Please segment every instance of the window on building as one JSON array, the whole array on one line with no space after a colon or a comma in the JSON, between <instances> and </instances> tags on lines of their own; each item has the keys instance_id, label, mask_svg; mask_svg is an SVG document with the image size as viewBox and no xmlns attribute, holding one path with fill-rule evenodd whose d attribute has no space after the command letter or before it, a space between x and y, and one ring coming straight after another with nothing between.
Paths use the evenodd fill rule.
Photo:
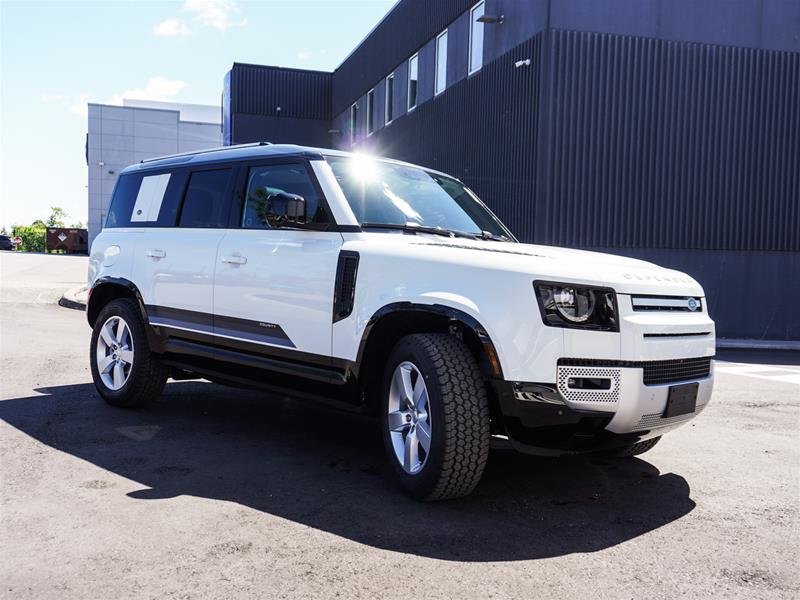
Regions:
<instances>
[{"instance_id":1,"label":"window on building","mask_svg":"<svg viewBox=\"0 0 800 600\"><path fill-rule=\"evenodd\" d=\"M469 65L469 73L471 74L482 68L483 58L484 24L478 21L484 14L485 4L482 0L472 8L470 12L470 42Z\"/></svg>"},{"instance_id":2,"label":"window on building","mask_svg":"<svg viewBox=\"0 0 800 600\"><path fill-rule=\"evenodd\" d=\"M227 226L229 199L227 194L232 173L232 169L219 169L191 173L181 212L179 226L186 228L218 228Z\"/></svg>"},{"instance_id":3,"label":"window on building","mask_svg":"<svg viewBox=\"0 0 800 600\"><path fill-rule=\"evenodd\" d=\"M419 58L418 54L416 54L410 58L408 64L408 79L407 102L407 107L409 111L416 106L417 102L418 76L418 62Z\"/></svg>"},{"instance_id":4,"label":"window on building","mask_svg":"<svg viewBox=\"0 0 800 600\"><path fill-rule=\"evenodd\" d=\"M248 175L247 194L241 224L242 228L259 229L268 229L286 226L294 227L303 223L328 223L327 214L319 198L306 166L299 163L260 166L251 168ZM286 209L286 202L294 202L294 206L305 206L305 219L300 217L301 213L297 213L298 221L285 223L285 214L292 212ZM303 200L304 204L298 204L298 200Z\"/></svg>"},{"instance_id":5,"label":"window on building","mask_svg":"<svg viewBox=\"0 0 800 600\"><path fill-rule=\"evenodd\" d=\"M356 141L357 127L358 105L355 103L351 105L350 112L350 120L349 124L350 138L350 143L352 144Z\"/></svg>"},{"instance_id":6,"label":"window on building","mask_svg":"<svg viewBox=\"0 0 800 600\"><path fill-rule=\"evenodd\" d=\"M394 72L386 78L385 103L385 124L389 124L393 120L394 116L393 110L394 106Z\"/></svg>"},{"instance_id":7,"label":"window on building","mask_svg":"<svg viewBox=\"0 0 800 600\"><path fill-rule=\"evenodd\" d=\"M366 115L367 121L367 135L373 134L374 130L374 89L370 89L367 95L367 105L366 109L367 113Z\"/></svg>"},{"instance_id":8,"label":"window on building","mask_svg":"<svg viewBox=\"0 0 800 600\"><path fill-rule=\"evenodd\" d=\"M438 94L445 90L447 81L447 58L448 32L446 29L437 37L436 42L435 85L435 94Z\"/></svg>"}]
</instances>

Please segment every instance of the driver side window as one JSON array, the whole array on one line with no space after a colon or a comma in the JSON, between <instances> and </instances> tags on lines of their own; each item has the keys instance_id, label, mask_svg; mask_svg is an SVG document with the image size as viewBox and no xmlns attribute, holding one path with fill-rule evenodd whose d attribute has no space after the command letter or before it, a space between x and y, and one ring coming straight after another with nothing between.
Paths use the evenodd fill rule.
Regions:
<instances>
[{"instance_id":1,"label":"driver side window","mask_svg":"<svg viewBox=\"0 0 800 600\"><path fill-rule=\"evenodd\" d=\"M240 227L248 229L271 229L285 227L295 228L314 223L327 223L328 219L324 206L321 202L305 165L300 163L252 166L248 173L246 194Z\"/></svg>"}]
</instances>

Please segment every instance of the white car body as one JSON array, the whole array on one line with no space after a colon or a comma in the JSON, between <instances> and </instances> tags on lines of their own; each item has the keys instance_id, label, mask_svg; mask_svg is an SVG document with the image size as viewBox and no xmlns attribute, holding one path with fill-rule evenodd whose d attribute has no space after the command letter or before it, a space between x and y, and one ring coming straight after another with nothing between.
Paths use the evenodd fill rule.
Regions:
<instances>
[{"instance_id":1,"label":"white car body","mask_svg":"<svg viewBox=\"0 0 800 600\"><path fill-rule=\"evenodd\" d=\"M307 160L338 228L331 230L151 227L109 227L97 236L90 252L89 287L126 286L134 292L152 329L151 347L173 357L188 348L188 355L199 356L190 344L225 342L228 352L245 349L251 356L261 347L271 361L313 364L317 370L331 368L343 375L338 387L363 366L365 337L380 314L390 307L430 307L457 324L478 325L487 338L498 363L491 368L504 416L535 430L537 410L569 412L575 424L586 415L604 415L602 431L640 441L654 437L687 422L705 408L712 392L715 337L702 286L688 275L631 258L563 248L406 232L362 230L324 156L345 154L283 145L228 149L192 156L178 164L182 168L290 154ZM613 288L616 300L619 331L595 331L545 325L533 284L539 281ZM358 257L351 311L342 319L331 318L337 283L337 265L342 254ZM546 454L594 449L594 445L540 444L504 428L501 423L492 433L525 451ZM697 383L696 405L691 412L665 417L671 386ZM608 389L588 390L570 388L570 377L610 379ZM218 369L197 369L198 373L222 379L228 368L221 349L205 357L220 360ZM131 166L124 173L169 169L170 160ZM701 375L688 377L679 369L683 360L698 361ZM91 303L111 296L105 287L103 294L92 293L89 309L90 322L99 309ZM644 377L658 377L661 368L666 381L645 384ZM310 379L320 381L320 373L309 367Z\"/></svg>"}]
</instances>

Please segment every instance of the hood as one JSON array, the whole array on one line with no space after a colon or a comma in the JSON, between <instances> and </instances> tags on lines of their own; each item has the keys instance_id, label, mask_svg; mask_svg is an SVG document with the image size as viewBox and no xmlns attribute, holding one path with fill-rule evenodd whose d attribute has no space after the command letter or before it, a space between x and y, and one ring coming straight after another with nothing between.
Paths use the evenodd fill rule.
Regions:
<instances>
[{"instance_id":1,"label":"hood","mask_svg":"<svg viewBox=\"0 0 800 600\"><path fill-rule=\"evenodd\" d=\"M663 268L649 262L611 254L551 246L445 237L419 233L413 234L376 232L357 234L357 239L345 242L345 249L365 253L395 254L418 260L440 262L480 270L500 270L521 273L534 279L612 287L619 293L703 296L703 290L699 283L687 274L675 270Z\"/></svg>"}]
</instances>

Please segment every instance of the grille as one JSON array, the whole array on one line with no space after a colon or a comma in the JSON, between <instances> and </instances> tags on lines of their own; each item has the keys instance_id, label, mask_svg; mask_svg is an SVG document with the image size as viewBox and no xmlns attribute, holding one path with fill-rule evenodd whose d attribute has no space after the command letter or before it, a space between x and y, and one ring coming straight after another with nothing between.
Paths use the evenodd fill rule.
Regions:
<instances>
[{"instance_id":1,"label":"grille","mask_svg":"<svg viewBox=\"0 0 800 600\"><path fill-rule=\"evenodd\" d=\"M655 413L643 415L637 424L635 430L638 431L648 430L663 427L691 419L698 415L705 407L705 405L697 406L695 412L666 418L662 416L662 413Z\"/></svg>"},{"instance_id":2,"label":"grille","mask_svg":"<svg viewBox=\"0 0 800 600\"><path fill-rule=\"evenodd\" d=\"M697 379L707 377L710 372L710 367L711 359L706 357L698 358L681 359L647 362L643 363L643 381L645 385L657 385Z\"/></svg>"},{"instance_id":3,"label":"grille","mask_svg":"<svg viewBox=\"0 0 800 600\"><path fill-rule=\"evenodd\" d=\"M617 402L619 398L620 374L620 369L591 367L558 367L558 390L567 401L578 402ZM570 389L567 384L569 377L604 378L611 378L611 388L607 390L584 390Z\"/></svg>"},{"instance_id":4,"label":"grille","mask_svg":"<svg viewBox=\"0 0 800 600\"><path fill-rule=\"evenodd\" d=\"M702 312L702 299L685 296L631 296L632 307L634 311L668 311L691 312Z\"/></svg>"},{"instance_id":5,"label":"grille","mask_svg":"<svg viewBox=\"0 0 800 600\"><path fill-rule=\"evenodd\" d=\"M711 357L701 357L697 358L675 359L659 361L629 361L594 359L579 359L571 358L558 360L559 367L564 366L635 368L643 368L643 384L648 385L657 385L674 383L699 379L706 377L710 374Z\"/></svg>"}]
</instances>

